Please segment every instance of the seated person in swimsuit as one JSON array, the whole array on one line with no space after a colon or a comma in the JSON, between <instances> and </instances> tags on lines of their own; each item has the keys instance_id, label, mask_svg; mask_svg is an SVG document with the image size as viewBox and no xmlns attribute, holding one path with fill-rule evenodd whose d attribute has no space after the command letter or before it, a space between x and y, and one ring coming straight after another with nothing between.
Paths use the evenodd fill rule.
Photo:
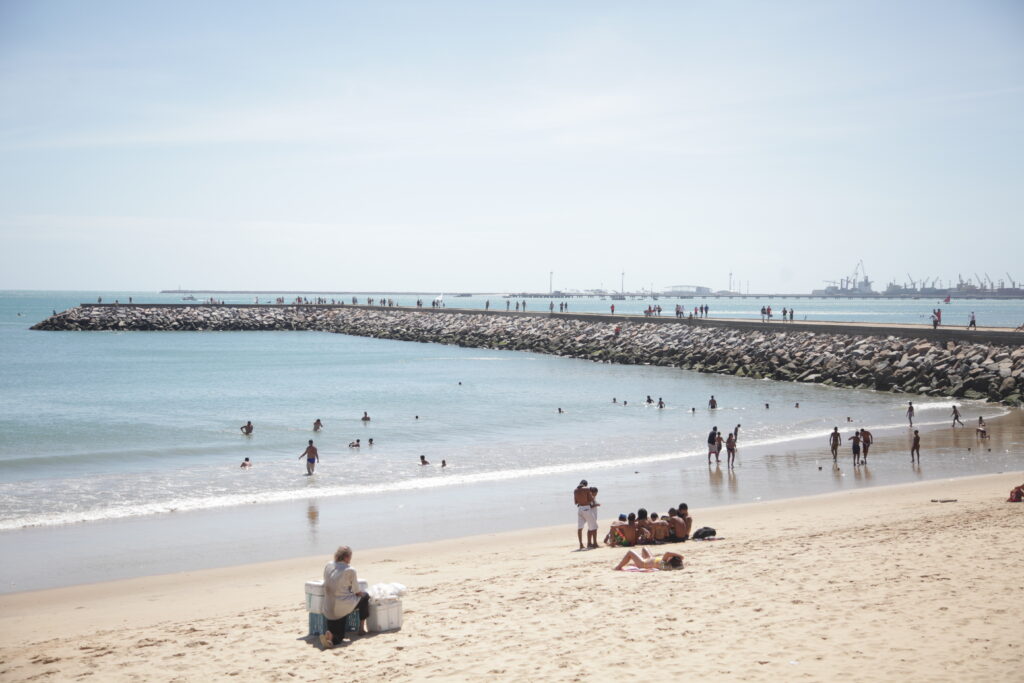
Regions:
<instances>
[{"instance_id":1,"label":"seated person in swimsuit","mask_svg":"<svg viewBox=\"0 0 1024 683\"><path fill-rule=\"evenodd\" d=\"M683 556L677 553L667 551L661 555L655 556L646 548L642 548L639 552L630 549L616 567L615 570L621 570L629 564L641 569L648 569L671 570L683 568Z\"/></svg>"},{"instance_id":2,"label":"seated person in swimsuit","mask_svg":"<svg viewBox=\"0 0 1024 683\"><path fill-rule=\"evenodd\" d=\"M676 537L682 540L687 540L691 532L693 520L688 513L688 505L682 502L676 510L677 513L676 517L670 517L669 521L676 533Z\"/></svg>"},{"instance_id":3,"label":"seated person in swimsuit","mask_svg":"<svg viewBox=\"0 0 1024 683\"><path fill-rule=\"evenodd\" d=\"M655 543L659 543L667 539L670 534L670 529L666 518L659 518L658 513L651 513L650 530L651 530L652 538Z\"/></svg>"},{"instance_id":4,"label":"seated person in swimsuit","mask_svg":"<svg viewBox=\"0 0 1024 683\"><path fill-rule=\"evenodd\" d=\"M637 511L636 518L636 526L638 530L637 543L644 544L653 543L653 532L651 526L651 522L648 516L648 512L645 508L641 508Z\"/></svg>"},{"instance_id":5,"label":"seated person in swimsuit","mask_svg":"<svg viewBox=\"0 0 1024 683\"><path fill-rule=\"evenodd\" d=\"M616 546L624 545L629 546L636 545L638 537L638 528L636 524L636 517L635 513L629 513L625 523L619 522L612 524L606 541L609 545Z\"/></svg>"}]
</instances>

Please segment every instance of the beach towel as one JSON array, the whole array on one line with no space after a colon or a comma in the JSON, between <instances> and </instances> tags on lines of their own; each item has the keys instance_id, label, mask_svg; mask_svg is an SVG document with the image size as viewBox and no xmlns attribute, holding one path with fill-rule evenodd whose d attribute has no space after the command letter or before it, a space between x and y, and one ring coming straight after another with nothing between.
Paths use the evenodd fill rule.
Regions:
<instances>
[{"instance_id":1,"label":"beach towel","mask_svg":"<svg viewBox=\"0 0 1024 683\"><path fill-rule=\"evenodd\" d=\"M620 571L639 573L648 573L661 571L657 568L641 568L633 566L627 566Z\"/></svg>"}]
</instances>

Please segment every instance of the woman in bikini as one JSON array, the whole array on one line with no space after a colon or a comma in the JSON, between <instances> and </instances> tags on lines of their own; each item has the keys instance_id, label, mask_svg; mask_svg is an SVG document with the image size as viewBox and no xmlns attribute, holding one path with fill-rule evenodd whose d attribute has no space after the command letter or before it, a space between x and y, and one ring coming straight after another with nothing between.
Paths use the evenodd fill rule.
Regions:
<instances>
[{"instance_id":1,"label":"woman in bikini","mask_svg":"<svg viewBox=\"0 0 1024 683\"><path fill-rule=\"evenodd\" d=\"M629 564L641 569L675 570L683 568L683 556L677 553L668 552L655 556L645 547L638 552L634 550L629 550L614 570L621 570Z\"/></svg>"}]
</instances>

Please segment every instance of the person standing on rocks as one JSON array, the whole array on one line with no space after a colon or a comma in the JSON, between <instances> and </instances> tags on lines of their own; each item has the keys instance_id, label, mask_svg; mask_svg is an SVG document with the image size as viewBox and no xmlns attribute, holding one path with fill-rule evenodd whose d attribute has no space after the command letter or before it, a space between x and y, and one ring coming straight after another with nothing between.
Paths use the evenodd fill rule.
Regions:
<instances>
[{"instance_id":1,"label":"person standing on rocks","mask_svg":"<svg viewBox=\"0 0 1024 683\"><path fill-rule=\"evenodd\" d=\"M830 449L834 461L837 461L839 447L841 443L841 436L838 429L835 425L833 433L830 434Z\"/></svg>"},{"instance_id":2,"label":"person standing on rocks","mask_svg":"<svg viewBox=\"0 0 1024 683\"><path fill-rule=\"evenodd\" d=\"M914 430L914 434L911 449L911 460L913 464L915 457L915 453L917 458L917 464L920 464L920 438L918 430Z\"/></svg>"},{"instance_id":3,"label":"person standing on rocks","mask_svg":"<svg viewBox=\"0 0 1024 683\"><path fill-rule=\"evenodd\" d=\"M915 411L913 406L912 401L908 401L908 407L906 413L909 422L909 426L913 428L913 420Z\"/></svg>"},{"instance_id":4,"label":"person standing on rocks","mask_svg":"<svg viewBox=\"0 0 1024 683\"><path fill-rule=\"evenodd\" d=\"M959 412L958 407L954 404L952 407L952 415L953 421L951 427L955 428L956 424L959 423L963 427L965 426L961 419L961 416Z\"/></svg>"}]
</instances>

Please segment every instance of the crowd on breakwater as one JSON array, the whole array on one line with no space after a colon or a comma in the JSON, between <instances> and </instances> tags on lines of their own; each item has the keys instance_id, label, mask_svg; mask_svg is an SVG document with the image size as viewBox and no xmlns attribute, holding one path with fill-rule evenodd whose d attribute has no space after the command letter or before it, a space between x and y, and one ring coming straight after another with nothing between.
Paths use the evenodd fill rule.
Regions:
<instances>
[{"instance_id":1,"label":"crowd on breakwater","mask_svg":"<svg viewBox=\"0 0 1024 683\"><path fill-rule=\"evenodd\" d=\"M935 341L901 337L859 336L788 329L736 329L683 324L661 325L637 321L594 321L555 316L468 315L464 313L354 307L202 306L82 306L56 314L32 327L39 330L203 331L310 330L398 340L450 344L468 347L529 351L605 362L678 367L702 372L937 396L951 396L1021 405L1024 394L1024 347L954 341Z\"/></svg>"}]
</instances>

